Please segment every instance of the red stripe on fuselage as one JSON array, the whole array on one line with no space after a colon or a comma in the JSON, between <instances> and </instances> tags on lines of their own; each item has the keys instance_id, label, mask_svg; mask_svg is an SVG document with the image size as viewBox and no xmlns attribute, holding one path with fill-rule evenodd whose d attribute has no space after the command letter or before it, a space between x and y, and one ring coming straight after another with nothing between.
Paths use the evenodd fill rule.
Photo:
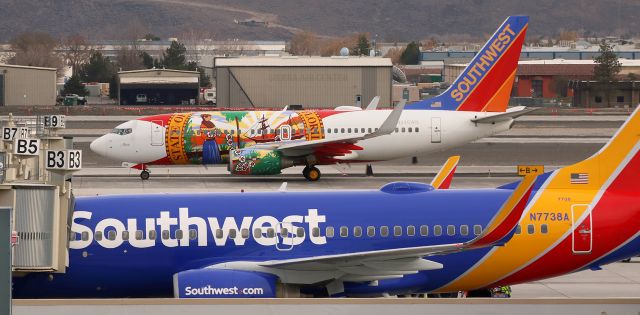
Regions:
<instances>
[{"instance_id":1,"label":"red stripe on fuselage","mask_svg":"<svg viewBox=\"0 0 640 315\"><path fill-rule=\"evenodd\" d=\"M598 259L626 241L640 230L640 200L638 188L637 175L640 168L640 153L636 155L612 183L592 211L593 248L591 254L572 254L572 232L563 241L550 251L530 265L510 276L489 286L493 287L499 284L514 284L552 277L576 270Z\"/></svg>"},{"instance_id":2,"label":"red stripe on fuselage","mask_svg":"<svg viewBox=\"0 0 640 315\"><path fill-rule=\"evenodd\" d=\"M468 96L457 110L460 111L481 111L485 106L498 91L502 85L509 77L517 67L527 28L525 27L507 49L507 50L486 74L481 81Z\"/></svg>"},{"instance_id":3,"label":"red stripe on fuselage","mask_svg":"<svg viewBox=\"0 0 640 315\"><path fill-rule=\"evenodd\" d=\"M161 126L165 126L168 124L170 117L174 114L162 114L158 115L149 116L138 118L138 120L146 121L154 123L157 123L158 121L162 121L163 125Z\"/></svg>"}]
</instances>

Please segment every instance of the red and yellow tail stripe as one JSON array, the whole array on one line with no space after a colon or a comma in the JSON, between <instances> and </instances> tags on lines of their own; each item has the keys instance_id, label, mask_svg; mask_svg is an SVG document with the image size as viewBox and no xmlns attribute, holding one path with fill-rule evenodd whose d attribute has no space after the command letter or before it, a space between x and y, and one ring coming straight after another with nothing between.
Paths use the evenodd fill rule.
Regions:
<instances>
[{"instance_id":1,"label":"red and yellow tail stripe","mask_svg":"<svg viewBox=\"0 0 640 315\"><path fill-rule=\"evenodd\" d=\"M448 158L448 159L433 179L430 185L437 189L448 189L450 186L458 164L461 156L452 156Z\"/></svg>"}]
</instances>

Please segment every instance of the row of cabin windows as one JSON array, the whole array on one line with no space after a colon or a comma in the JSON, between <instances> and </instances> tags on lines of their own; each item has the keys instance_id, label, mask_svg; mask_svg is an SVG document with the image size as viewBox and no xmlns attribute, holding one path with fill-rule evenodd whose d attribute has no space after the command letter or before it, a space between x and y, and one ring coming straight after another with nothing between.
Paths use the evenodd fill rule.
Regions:
<instances>
[{"instance_id":1,"label":"row of cabin windows","mask_svg":"<svg viewBox=\"0 0 640 315\"><path fill-rule=\"evenodd\" d=\"M416 236L417 233L421 236L429 236L430 231L430 227L426 225L422 225L417 228L412 225L404 227L400 226L393 226L392 228L394 237L399 237L405 234L408 236ZM469 225L461 225L457 227L454 225L448 225L444 227L440 225L436 225L432 227L432 232L434 236L441 236L446 228L446 235L453 236L457 233L462 236L468 236L470 232ZM365 232L365 228L358 226L351 228L342 225L338 230L339 237L348 237L351 232L354 237L362 237ZM373 226L366 226L366 233L366 237L375 237L377 233L382 237L388 237L390 234L390 227L386 226L381 226L377 228ZM305 232L304 228L298 227L291 231L286 228L281 228L280 236L285 237L291 237L293 236L301 238L305 236ZM257 228L253 230L253 238L259 238L263 237L272 238L276 236L276 232L274 228L263 229ZM249 239L249 229L241 229L238 234L237 230L231 229L228 233L228 238L234 239L239 236L244 239ZM329 238L337 237L335 228L332 226L325 227L325 235ZM197 239L197 230L190 228L188 237L191 241ZM115 240L116 236L116 230L107 231L106 239L111 240ZM473 234L477 236L482 233L482 227L479 225L473 225ZM163 240L171 239L170 231L164 230L160 233ZM548 224L540 224L540 234L548 234ZM527 227L527 234L535 234L536 230L535 225L529 224ZM151 229L148 233L148 238L154 241L157 237L157 232ZM134 236L136 240L142 240L144 236L143 231L137 230ZM182 230L176 230L174 235L176 239L182 239L185 237ZM223 238L224 234L221 229L217 229L214 236L219 239ZM122 240L128 241L130 236L129 231L122 231ZM320 228L312 228L312 234L315 238L320 236ZM103 236L101 231L97 231L94 238L98 241L102 240ZM81 235L82 240L87 241L89 236L88 232L83 232ZM522 227L517 225L515 234L522 234Z\"/></svg>"},{"instance_id":2,"label":"row of cabin windows","mask_svg":"<svg viewBox=\"0 0 640 315\"><path fill-rule=\"evenodd\" d=\"M378 130L378 128L372 128L367 128L312 128L306 129L307 133L314 134L318 133L319 129L322 133L326 132L328 134L335 133L333 134L345 133L349 134L354 133L371 133ZM402 127L400 128L395 128L395 132L408 133L419 133L419 127ZM250 136L261 135L262 131L258 129L249 129ZM277 131L270 129L266 129L264 134L270 134ZM235 132L235 130L227 131L229 130L224 130L223 133L233 135Z\"/></svg>"}]
</instances>

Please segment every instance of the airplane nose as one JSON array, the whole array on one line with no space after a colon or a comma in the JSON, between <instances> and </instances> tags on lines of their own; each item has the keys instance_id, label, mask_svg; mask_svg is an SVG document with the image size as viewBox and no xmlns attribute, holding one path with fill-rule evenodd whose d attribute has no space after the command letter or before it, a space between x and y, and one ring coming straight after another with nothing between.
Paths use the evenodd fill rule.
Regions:
<instances>
[{"instance_id":1,"label":"airplane nose","mask_svg":"<svg viewBox=\"0 0 640 315\"><path fill-rule=\"evenodd\" d=\"M102 156L106 156L107 154L107 141L104 136L102 136L92 141L90 145L90 149L95 153Z\"/></svg>"}]
</instances>

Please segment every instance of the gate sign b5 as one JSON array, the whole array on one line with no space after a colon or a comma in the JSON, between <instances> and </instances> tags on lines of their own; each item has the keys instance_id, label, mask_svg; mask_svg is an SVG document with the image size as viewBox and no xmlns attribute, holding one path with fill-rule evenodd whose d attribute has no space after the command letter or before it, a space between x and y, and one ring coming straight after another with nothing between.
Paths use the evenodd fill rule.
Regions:
<instances>
[{"instance_id":1,"label":"gate sign b5","mask_svg":"<svg viewBox=\"0 0 640 315\"><path fill-rule=\"evenodd\" d=\"M47 150L46 153L45 165L47 170L78 170L82 168L82 150Z\"/></svg>"},{"instance_id":2,"label":"gate sign b5","mask_svg":"<svg viewBox=\"0 0 640 315\"><path fill-rule=\"evenodd\" d=\"M38 155L40 148L40 139L14 139L13 146L13 154L18 155Z\"/></svg>"}]
</instances>

